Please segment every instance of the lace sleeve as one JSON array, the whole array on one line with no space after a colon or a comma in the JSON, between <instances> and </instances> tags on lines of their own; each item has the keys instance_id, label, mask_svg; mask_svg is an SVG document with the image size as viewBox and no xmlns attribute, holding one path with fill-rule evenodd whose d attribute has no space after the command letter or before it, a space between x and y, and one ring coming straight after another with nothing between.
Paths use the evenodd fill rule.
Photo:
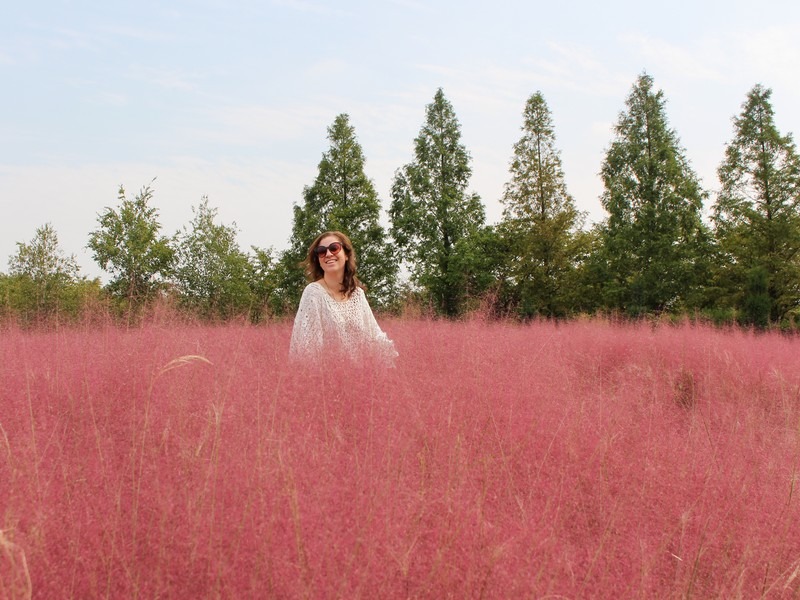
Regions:
<instances>
[{"instance_id":1,"label":"lace sleeve","mask_svg":"<svg viewBox=\"0 0 800 600\"><path fill-rule=\"evenodd\" d=\"M380 327L376 320L369 304L362 290L358 290L361 296L362 316L368 341L379 357L386 362L391 364L398 355L393 342Z\"/></svg>"},{"instance_id":2,"label":"lace sleeve","mask_svg":"<svg viewBox=\"0 0 800 600\"><path fill-rule=\"evenodd\" d=\"M318 299L314 293L312 285L307 285L303 292L295 318L291 338L289 354L291 359L298 359L315 355L321 350L323 339L322 321Z\"/></svg>"}]
</instances>

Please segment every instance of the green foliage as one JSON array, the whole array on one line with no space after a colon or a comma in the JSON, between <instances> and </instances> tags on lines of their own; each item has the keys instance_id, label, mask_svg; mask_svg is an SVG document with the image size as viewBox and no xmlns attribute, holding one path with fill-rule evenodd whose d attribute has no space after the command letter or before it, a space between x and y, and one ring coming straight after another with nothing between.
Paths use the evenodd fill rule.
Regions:
<instances>
[{"instance_id":1,"label":"green foliage","mask_svg":"<svg viewBox=\"0 0 800 600\"><path fill-rule=\"evenodd\" d=\"M18 249L17 254L9 258L9 274L14 275L27 275L34 281L38 283L54 279L73 281L79 278L79 268L75 259L74 255L65 256L59 245L57 233L50 223L46 224L36 230L34 237L28 244L17 242Z\"/></svg>"},{"instance_id":2,"label":"green foliage","mask_svg":"<svg viewBox=\"0 0 800 600\"><path fill-rule=\"evenodd\" d=\"M654 91L652 77L643 75L638 78L626 102L627 109L620 114L615 130L615 138L607 152L601 171L605 189L601 201L609 216L601 228L602 248L596 259L603 265L596 270L605 271L606 277L602 283L604 303L607 308L635 315L653 312L691 310L700 300L697 290L708 277L707 258L710 246L710 237L701 217L703 199L707 196L679 145L677 134L668 126L663 93Z\"/></svg>"},{"instance_id":3,"label":"green foliage","mask_svg":"<svg viewBox=\"0 0 800 600\"><path fill-rule=\"evenodd\" d=\"M66 256L60 247L56 230L48 223L36 229L33 240L27 243L17 242L18 252L9 258L9 275L3 278L2 284L3 312L7 315L15 314L25 322L40 321L51 318L61 313L75 318L87 297L98 296L99 282L89 282L82 277L74 255Z\"/></svg>"},{"instance_id":4,"label":"green foliage","mask_svg":"<svg viewBox=\"0 0 800 600\"><path fill-rule=\"evenodd\" d=\"M199 206L193 209L194 216L189 228L184 227L183 231L176 235L175 244L176 251L175 258L174 278L179 290L181 304L206 318L223 318L249 313L253 302L249 283L251 268L247 255L240 250L236 240L238 231L235 223L228 226L215 223L218 209L209 207L208 198L204 196Z\"/></svg>"},{"instance_id":5,"label":"green foliage","mask_svg":"<svg viewBox=\"0 0 800 600\"><path fill-rule=\"evenodd\" d=\"M387 242L384 228L380 224L381 204L373 183L364 172L365 158L347 114L339 114L328 129L329 148L323 155L318 167L318 174L313 184L303 190L303 206L295 205L290 247L280 259L280 266L275 272L279 279L275 309L286 303L295 304L305 283L304 273L299 264L304 260L310 243L323 231L332 230L342 231L351 238L357 253L359 278L365 283L371 302L376 306L386 306L396 294L397 261Z\"/></svg>"},{"instance_id":6,"label":"green foliage","mask_svg":"<svg viewBox=\"0 0 800 600\"><path fill-rule=\"evenodd\" d=\"M403 250L412 275L412 281L429 295L440 313L449 316L457 316L463 309L464 290L461 285L467 275L463 270L465 263L457 254L461 240L477 234L485 219L484 208L477 194L467 194L466 190L471 173L470 157L460 140L461 131L452 106L440 88L426 110L426 120L415 142L415 160L397 171L393 182L390 214L393 238Z\"/></svg>"},{"instance_id":7,"label":"green foliage","mask_svg":"<svg viewBox=\"0 0 800 600\"><path fill-rule=\"evenodd\" d=\"M593 225L590 229L574 231L572 239L572 248L574 248L573 267L564 273L559 296L560 300L567 309L566 315L582 315L593 314L604 309L603 286L608 276L605 266L602 262L594 259L602 252L600 225Z\"/></svg>"},{"instance_id":8,"label":"green foliage","mask_svg":"<svg viewBox=\"0 0 800 600\"><path fill-rule=\"evenodd\" d=\"M157 210L149 205L153 192L147 185L132 201L126 198L124 189L120 187L118 198L120 204L118 210L108 207L98 217L98 228L90 233L88 246L93 252L93 258L102 269L111 274L112 278L106 288L114 298L125 300L130 309L135 308L154 296L157 291L163 287L163 282L170 272L174 256L174 252L167 238L161 235Z\"/></svg>"},{"instance_id":9,"label":"green foliage","mask_svg":"<svg viewBox=\"0 0 800 600\"><path fill-rule=\"evenodd\" d=\"M83 278L68 282L61 282L57 285L48 286L44 302L41 301L40 288L29 275L10 275L0 274L0 320L10 319L24 325L33 325L57 322L76 322L82 318L87 311L91 312L103 303L103 293L99 279L90 280Z\"/></svg>"},{"instance_id":10,"label":"green foliage","mask_svg":"<svg viewBox=\"0 0 800 600\"><path fill-rule=\"evenodd\" d=\"M250 272L249 285L253 300L251 311L251 321L258 322L274 314L283 314L289 311L289 307L280 305L280 299L276 293L276 283L279 279L277 272L279 264L275 257L273 248L264 249L252 246L252 254L249 258Z\"/></svg>"},{"instance_id":11,"label":"green foliage","mask_svg":"<svg viewBox=\"0 0 800 600\"><path fill-rule=\"evenodd\" d=\"M774 112L770 102L771 91L757 84L749 93L739 116L734 118L734 137L726 147L725 158L718 170L721 188L712 214L722 254L720 279L723 283L723 296L730 298L748 314L752 311L753 293L741 294L752 282L753 275L763 269L767 278L767 292L770 302L769 319L774 322L782 321L800 302L800 215L797 210L800 199L800 161L791 135L781 136L774 122Z\"/></svg>"},{"instance_id":12,"label":"green foliage","mask_svg":"<svg viewBox=\"0 0 800 600\"><path fill-rule=\"evenodd\" d=\"M482 226L474 234L459 239L455 246L449 275L452 279L448 281L459 294L455 299L462 310L479 309L487 309L496 315L507 315L509 300L504 294L506 289L501 282L508 280L508 254L507 239L493 226Z\"/></svg>"},{"instance_id":13,"label":"green foliage","mask_svg":"<svg viewBox=\"0 0 800 600\"><path fill-rule=\"evenodd\" d=\"M347 114L339 114L326 132L331 146L323 153L314 182L304 188L302 203L295 206L289 248L280 254L253 246L251 255L238 249L236 225L215 224L217 213L204 197L189 226L170 239L163 236L149 185L130 201L120 187L117 208L105 207L87 243L97 264L112 276L105 288L80 276L75 257L62 254L54 229L47 223L9 259L10 274L0 274L0 315L34 323L63 315L77 318L86 306L109 298L119 306L134 310L174 288L181 306L212 320L247 314L253 321L293 312L305 282L302 266L310 242L324 230L342 230L352 239L358 254L360 276L375 307L451 317L476 308L500 315L559 317L605 311L630 316L661 314L700 316L716 323L794 328L800 316L800 160L791 135L781 135L775 126L770 90L756 84L733 121L734 133L718 171L721 186L712 215L715 238L701 218L705 194L667 120L663 92L655 90L652 78L643 73L632 86L601 167L604 189L601 199L607 218L587 231L566 184L550 111L541 91L528 97L503 196L503 218L499 224L487 227L481 198L467 190L472 171L454 109L440 88L426 109L425 120L414 142L414 160L396 171L391 188L391 244L381 221L381 203L372 181L365 174L365 158ZM400 285L397 271L402 262L411 277Z\"/></svg>"},{"instance_id":14,"label":"green foliage","mask_svg":"<svg viewBox=\"0 0 800 600\"><path fill-rule=\"evenodd\" d=\"M521 139L514 145L514 156L510 167L511 179L506 185L503 200L504 209L502 227L503 234L508 238L511 296L520 316L565 316L569 311L569 283L579 259L585 250L586 238L579 232L585 216L576 209L574 200L567 190L559 151L555 145L555 134L549 109L540 91L528 98L525 108Z\"/></svg>"},{"instance_id":15,"label":"green foliage","mask_svg":"<svg viewBox=\"0 0 800 600\"><path fill-rule=\"evenodd\" d=\"M755 326L762 329L768 326L770 318L771 308L771 299L769 293L769 276L767 270L763 267L754 267L749 273L742 306L742 313L740 319L742 323Z\"/></svg>"}]
</instances>

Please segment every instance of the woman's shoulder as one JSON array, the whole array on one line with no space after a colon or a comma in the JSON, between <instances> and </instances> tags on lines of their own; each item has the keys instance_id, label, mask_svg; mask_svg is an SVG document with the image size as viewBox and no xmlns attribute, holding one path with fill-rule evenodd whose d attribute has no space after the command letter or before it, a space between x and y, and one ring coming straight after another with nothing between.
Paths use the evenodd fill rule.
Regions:
<instances>
[{"instance_id":1,"label":"woman's shoulder","mask_svg":"<svg viewBox=\"0 0 800 600\"><path fill-rule=\"evenodd\" d=\"M301 303L316 302L320 299L324 299L324 297L327 293L318 282L312 282L307 284L303 290L300 301Z\"/></svg>"},{"instance_id":2,"label":"woman's shoulder","mask_svg":"<svg viewBox=\"0 0 800 600\"><path fill-rule=\"evenodd\" d=\"M303 291L303 295L310 295L327 294L319 281L313 281L315 282L308 283L305 287Z\"/></svg>"}]
</instances>

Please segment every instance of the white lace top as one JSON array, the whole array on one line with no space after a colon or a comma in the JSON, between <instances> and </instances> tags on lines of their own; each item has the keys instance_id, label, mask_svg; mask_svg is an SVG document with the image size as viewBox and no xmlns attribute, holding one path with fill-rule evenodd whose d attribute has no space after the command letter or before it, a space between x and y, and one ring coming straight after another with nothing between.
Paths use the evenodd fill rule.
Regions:
<instances>
[{"instance_id":1,"label":"white lace top","mask_svg":"<svg viewBox=\"0 0 800 600\"><path fill-rule=\"evenodd\" d=\"M295 318L290 345L290 357L294 359L301 358L314 358L334 346L355 360L371 356L391 364L397 355L393 343L380 328L374 316L362 289L356 288L349 298L340 302L331 297L319 282L314 282L307 285L303 292Z\"/></svg>"}]
</instances>

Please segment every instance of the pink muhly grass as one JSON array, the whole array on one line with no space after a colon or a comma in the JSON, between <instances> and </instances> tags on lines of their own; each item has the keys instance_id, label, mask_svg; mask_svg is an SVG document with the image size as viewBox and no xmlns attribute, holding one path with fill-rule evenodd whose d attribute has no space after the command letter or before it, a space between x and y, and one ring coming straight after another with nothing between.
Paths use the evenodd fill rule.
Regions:
<instances>
[{"instance_id":1,"label":"pink muhly grass","mask_svg":"<svg viewBox=\"0 0 800 600\"><path fill-rule=\"evenodd\" d=\"M0 339L0 573L2 594L14 598L7 580L38 597L510 598L515 597L792 597L800 593L800 525L796 487L800 481L800 342L794 338L696 326L615 325L602 321L529 324L392 320L382 323L401 354L393 370L351 366L334 355L318 364L296 367L286 361L291 324L205 326L160 321L127 330L108 326L34 333L8 329Z\"/></svg>"}]
</instances>

